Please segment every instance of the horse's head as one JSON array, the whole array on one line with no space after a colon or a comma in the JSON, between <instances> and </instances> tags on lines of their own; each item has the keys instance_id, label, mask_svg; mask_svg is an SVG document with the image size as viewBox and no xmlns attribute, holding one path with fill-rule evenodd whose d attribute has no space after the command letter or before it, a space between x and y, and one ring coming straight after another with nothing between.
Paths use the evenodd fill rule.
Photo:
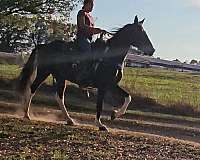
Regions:
<instances>
[{"instance_id":1,"label":"horse's head","mask_svg":"<svg viewBox=\"0 0 200 160\"><path fill-rule=\"evenodd\" d=\"M134 23L125 25L123 28L119 29L113 37L112 39L111 37L111 43L114 42L116 43L112 43L116 46L129 46L131 45L138 48L138 49L146 55L152 56L155 51L151 42L146 32L143 27L144 19L141 21L139 21L137 16L135 16Z\"/></svg>"},{"instance_id":2,"label":"horse's head","mask_svg":"<svg viewBox=\"0 0 200 160\"><path fill-rule=\"evenodd\" d=\"M138 21L138 17L136 15L134 21L134 23L130 26L131 28L129 29L133 31L131 32L130 33L130 39L131 45L135 46L136 47L141 51L144 52L145 55L149 55L152 56L155 51L155 50L146 32L143 27L144 19L142 21ZM132 37L134 38L131 38Z\"/></svg>"}]
</instances>

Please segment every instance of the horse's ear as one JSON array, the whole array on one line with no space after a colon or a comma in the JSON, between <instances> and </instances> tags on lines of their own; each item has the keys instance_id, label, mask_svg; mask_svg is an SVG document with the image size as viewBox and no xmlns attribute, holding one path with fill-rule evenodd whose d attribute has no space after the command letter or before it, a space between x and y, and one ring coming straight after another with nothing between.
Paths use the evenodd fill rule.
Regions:
<instances>
[{"instance_id":1,"label":"horse's ear","mask_svg":"<svg viewBox=\"0 0 200 160\"><path fill-rule=\"evenodd\" d=\"M138 23L142 25L144 23L145 19L145 17L143 20Z\"/></svg>"},{"instance_id":2,"label":"horse's ear","mask_svg":"<svg viewBox=\"0 0 200 160\"><path fill-rule=\"evenodd\" d=\"M136 14L134 21L134 24L138 24L139 22L138 23L138 18Z\"/></svg>"}]
</instances>

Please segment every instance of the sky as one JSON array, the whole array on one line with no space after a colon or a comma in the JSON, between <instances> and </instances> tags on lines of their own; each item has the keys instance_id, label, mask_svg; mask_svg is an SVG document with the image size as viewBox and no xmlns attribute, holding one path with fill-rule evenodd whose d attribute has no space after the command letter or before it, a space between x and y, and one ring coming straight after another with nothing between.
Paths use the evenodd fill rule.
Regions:
<instances>
[{"instance_id":1,"label":"sky","mask_svg":"<svg viewBox=\"0 0 200 160\"><path fill-rule=\"evenodd\" d=\"M129 23L133 23L135 15L138 15L139 19L145 18L144 28L152 42L154 47L156 50L154 57L159 57L163 59L173 60L178 59L185 63L185 61L189 62L193 59L200 61L200 0L95 0L95 5L92 14L95 19L95 26L110 31L117 28L121 27ZM76 24L76 15L78 11L82 6L80 5L73 12L71 21Z\"/></svg>"}]
</instances>

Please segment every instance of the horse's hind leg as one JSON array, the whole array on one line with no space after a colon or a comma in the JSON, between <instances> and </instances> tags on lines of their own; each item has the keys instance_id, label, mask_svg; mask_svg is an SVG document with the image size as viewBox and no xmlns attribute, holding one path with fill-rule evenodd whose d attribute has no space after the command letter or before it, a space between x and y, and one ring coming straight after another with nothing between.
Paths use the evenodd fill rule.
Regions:
<instances>
[{"instance_id":1,"label":"horse's hind leg","mask_svg":"<svg viewBox=\"0 0 200 160\"><path fill-rule=\"evenodd\" d=\"M26 94L24 98L25 98L24 102L25 110L24 108L25 113L24 118L29 119L30 121L30 116L29 112L31 103L31 101L33 97L34 96L37 89L48 76L49 75L49 71L48 73L47 70L39 68L37 70L37 75L31 86L29 91Z\"/></svg>"},{"instance_id":2,"label":"horse's hind leg","mask_svg":"<svg viewBox=\"0 0 200 160\"><path fill-rule=\"evenodd\" d=\"M58 80L57 78L57 82L56 84L57 88L56 99L59 105L59 106L64 114L65 114L67 123L69 125L75 125L75 123L71 117L69 115L67 110L65 106L65 102L64 99L65 95L64 95L66 87L66 81L64 80Z\"/></svg>"},{"instance_id":3,"label":"horse's hind leg","mask_svg":"<svg viewBox=\"0 0 200 160\"><path fill-rule=\"evenodd\" d=\"M97 107L97 112L96 119L96 123L99 128L100 131L108 131L107 127L104 125L102 123L100 119L102 111L103 103L105 94L105 90L101 89L98 89L97 104L96 103Z\"/></svg>"},{"instance_id":4,"label":"horse's hind leg","mask_svg":"<svg viewBox=\"0 0 200 160\"><path fill-rule=\"evenodd\" d=\"M116 86L112 89L120 95L120 96L124 97L124 101L123 105L118 108L119 109L114 110L111 116L111 120L113 120L118 117L123 116L121 115L125 114L126 111L128 106L131 101L131 97L130 94L129 94L117 85L118 86Z\"/></svg>"}]
</instances>

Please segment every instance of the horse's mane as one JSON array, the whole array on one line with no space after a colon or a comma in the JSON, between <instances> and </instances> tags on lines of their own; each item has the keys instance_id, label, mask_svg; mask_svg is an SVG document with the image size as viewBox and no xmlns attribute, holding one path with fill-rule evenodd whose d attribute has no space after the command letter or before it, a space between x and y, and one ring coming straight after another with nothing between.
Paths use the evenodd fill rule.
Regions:
<instances>
[{"instance_id":1,"label":"horse's mane","mask_svg":"<svg viewBox=\"0 0 200 160\"><path fill-rule=\"evenodd\" d=\"M110 44L118 38L119 36L120 35L125 32L126 32L128 28L129 28L131 24L127 24L123 26L123 27L115 29L116 30L111 31L111 32L113 36L109 39L108 38L108 42L107 40L108 44Z\"/></svg>"},{"instance_id":2,"label":"horse's mane","mask_svg":"<svg viewBox=\"0 0 200 160\"><path fill-rule=\"evenodd\" d=\"M115 35L122 31L126 28L130 26L132 24L127 24L122 27L119 27L114 30L110 31Z\"/></svg>"}]
</instances>

